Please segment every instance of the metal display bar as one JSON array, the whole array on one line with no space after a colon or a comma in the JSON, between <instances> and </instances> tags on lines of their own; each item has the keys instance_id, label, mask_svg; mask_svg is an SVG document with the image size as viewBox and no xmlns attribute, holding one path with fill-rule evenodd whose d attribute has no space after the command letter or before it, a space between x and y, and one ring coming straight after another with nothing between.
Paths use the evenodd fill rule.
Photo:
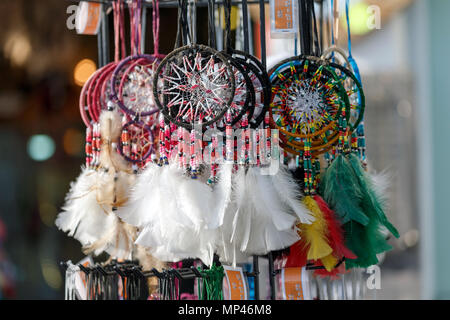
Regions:
<instances>
[{"instance_id":1,"label":"metal display bar","mask_svg":"<svg viewBox=\"0 0 450 320\"><path fill-rule=\"evenodd\" d=\"M160 1L159 3L159 7L162 8L177 8L178 6L178 1L169 0L167 1ZM105 4L109 5L114 1L112 0L68 0L66 1L75 2L83 2L81 1L89 2ZM198 0L195 4L199 7L205 7L208 5L207 1ZM152 7L152 1L150 0L144 0L142 3L143 6L148 7ZM248 5L249 4L258 4L260 0L247 0ZM242 3L242 1L232 1L232 5L238 5ZM218 5L223 4L223 1L219 0L215 2L217 6ZM269 3L269 0L264 0L265 3ZM129 3L125 0L125 4Z\"/></svg>"}]
</instances>

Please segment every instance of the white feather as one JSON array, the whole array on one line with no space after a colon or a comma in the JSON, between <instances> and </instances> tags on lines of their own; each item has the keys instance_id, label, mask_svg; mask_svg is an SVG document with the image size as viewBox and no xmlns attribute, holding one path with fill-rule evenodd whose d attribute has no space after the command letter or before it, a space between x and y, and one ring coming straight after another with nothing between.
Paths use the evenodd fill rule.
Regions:
<instances>
[{"instance_id":1,"label":"white feather","mask_svg":"<svg viewBox=\"0 0 450 320\"><path fill-rule=\"evenodd\" d=\"M145 169L137 176L136 181L130 192L129 201L122 207L117 209L116 213L122 220L136 227L144 227L152 218L152 211L159 210L156 207L156 199L159 195L157 189L160 182L160 176L162 172L162 168L152 163L148 163Z\"/></svg>"},{"instance_id":2,"label":"white feather","mask_svg":"<svg viewBox=\"0 0 450 320\"><path fill-rule=\"evenodd\" d=\"M70 190L66 197L66 201L55 223L58 228L68 233L76 239L84 246L89 246L105 236L111 228L113 228L116 217L111 212L111 207L103 204L99 204L97 197L97 190L105 187L112 182L110 175L104 172L83 168L82 172L75 182L71 184Z\"/></svg>"},{"instance_id":3,"label":"white feather","mask_svg":"<svg viewBox=\"0 0 450 320\"><path fill-rule=\"evenodd\" d=\"M210 227L213 228L219 227L223 224L224 220L225 213L231 203L232 192L233 186L232 182L233 164L223 164L220 168L218 176L218 181L214 187L213 194L215 203L214 208L212 212L214 216L211 223Z\"/></svg>"},{"instance_id":4,"label":"white feather","mask_svg":"<svg viewBox=\"0 0 450 320\"><path fill-rule=\"evenodd\" d=\"M287 210L276 189L270 176L262 175L257 167L250 167L245 174L245 169L240 169L235 176L234 197L236 208L233 215L230 242L237 248L239 248L239 252L246 255L265 254L270 251L282 249L294 243L299 239L298 235L293 228L297 219L293 210Z\"/></svg>"},{"instance_id":5,"label":"white feather","mask_svg":"<svg viewBox=\"0 0 450 320\"><path fill-rule=\"evenodd\" d=\"M285 166L280 166L278 170L275 175L270 175L271 180L274 187L279 197L286 209L294 211L301 223L305 224L309 224L313 222L314 218L306 207L302 203L300 199L303 196L299 186L293 178L289 170Z\"/></svg>"},{"instance_id":6,"label":"white feather","mask_svg":"<svg viewBox=\"0 0 450 320\"><path fill-rule=\"evenodd\" d=\"M377 197L383 202L383 206L386 208L388 204L388 190L389 190L392 178L390 173L387 171L383 171L381 172L372 172L369 174L371 186L372 186Z\"/></svg>"},{"instance_id":7,"label":"white feather","mask_svg":"<svg viewBox=\"0 0 450 320\"><path fill-rule=\"evenodd\" d=\"M122 127L122 117L119 111L115 110L111 111L107 110L102 110L99 119L101 134L102 139L108 140L112 142L117 141L121 133Z\"/></svg>"}]
</instances>

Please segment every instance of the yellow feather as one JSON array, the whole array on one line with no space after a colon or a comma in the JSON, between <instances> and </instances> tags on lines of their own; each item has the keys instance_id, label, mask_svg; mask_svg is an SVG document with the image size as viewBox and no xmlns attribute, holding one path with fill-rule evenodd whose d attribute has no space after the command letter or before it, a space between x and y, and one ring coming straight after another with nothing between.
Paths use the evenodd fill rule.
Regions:
<instances>
[{"instance_id":1,"label":"yellow feather","mask_svg":"<svg viewBox=\"0 0 450 320\"><path fill-rule=\"evenodd\" d=\"M328 272L332 271L337 264L338 263L338 259L332 254L329 254L329 255L321 259L321 261L323 265L326 269Z\"/></svg>"},{"instance_id":2,"label":"yellow feather","mask_svg":"<svg viewBox=\"0 0 450 320\"><path fill-rule=\"evenodd\" d=\"M301 236L306 242L309 246L309 249L307 255L307 259L312 260L318 260L332 254L332 248L328 245L327 238L327 225L322 212L314 199L310 196L306 196L303 200L304 205L309 209L315 219L311 224L300 224Z\"/></svg>"}]
</instances>

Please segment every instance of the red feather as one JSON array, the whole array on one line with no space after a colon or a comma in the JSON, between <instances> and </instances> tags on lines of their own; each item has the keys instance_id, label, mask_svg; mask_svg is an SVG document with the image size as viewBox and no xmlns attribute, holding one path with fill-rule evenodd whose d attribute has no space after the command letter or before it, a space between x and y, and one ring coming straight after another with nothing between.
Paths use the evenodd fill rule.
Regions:
<instances>
[{"instance_id":1,"label":"red feather","mask_svg":"<svg viewBox=\"0 0 450 320\"><path fill-rule=\"evenodd\" d=\"M307 253L308 249L305 244L303 240L299 240L290 247L289 254L287 257L285 268L296 267L302 267L306 265L307 261Z\"/></svg>"},{"instance_id":2,"label":"red feather","mask_svg":"<svg viewBox=\"0 0 450 320\"><path fill-rule=\"evenodd\" d=\"M341 263L337 268L335 268L331 271L330 272L325 269L317 269L313 272L316 276L325 277L329 277L333 279L338 279L340 274L345 274L343 273L350 272L345 269L345 263Z\"/></svg>"},{"instance_id":3,"label":"red feather","mask_svg":"<svg viewBox=\"0 0 450 320\"><path fill-rule=\"evenodd\" d=\"M323 199L318 195L314 195L314 199L323 213L326 221L327 221L328 232L327 236L329 245L332 247L334 253L338 258L343 256L349 259L357 259L356 255L348 249L345 245L344 236L344 232L339 221L336 218L335 212L331 210Z\"/></svg>"}]
</instances>

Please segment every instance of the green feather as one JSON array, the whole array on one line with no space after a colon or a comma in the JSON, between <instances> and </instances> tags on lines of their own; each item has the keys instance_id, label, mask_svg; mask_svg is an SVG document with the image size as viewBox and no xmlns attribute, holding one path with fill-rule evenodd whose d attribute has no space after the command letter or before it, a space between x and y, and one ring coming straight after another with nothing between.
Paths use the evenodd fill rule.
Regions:
<instances>
[{"instance_id":1,"label":"green feather","mask_svg":"<svg viewBox=\"0 0 450 320\"><path fill-rule=\"evenodd\" d=\"M335 212L343 225L346 245L357 257L356 259L346 259L346 269L358 267L367 267L378 263L377 253L378 254L389 250L393 248L388 244L385 236L381 229L385 227L398 238L398 232L395 228L387 219L384 213L383 204L383 195L378 195L374 188L372 180L364 171L359 160L354 154L348 156L340 155L339 154L323 174L320 187L320 191L323 197Z\"/></svg>"},{"instance_id":2,"label":"green feather","mask_svg":"<svg viewBox=\"0 0 450 320\"><path fill-rule=\"evenodd\" d=\"M362 211L359 205L362 199L362 194L359 189L359 183L355 176L352 168L343 155L339 155L331 164L324 174L321 183L323 199L333 208L342 224L344 224L350 221L356 221L363 225L367 225L369 223L369 219L366 214Z\"/></svg>"},{"instance_id":3,"label":"green feather","mask_svg":"<svg viewBox=\"0 0 450 320\"><path fill-rule=\"evenodd\" d=\"M349 154L349 161L359 182L360 186L360 190L362 195L362 206L365 213L370 216L370 219L375 219L379 221L379 223L383 225L397 238L399 237L399 233L395 227L389 222L384 212L383 205L383 199L379 197L376 193L373 187L373 183L368 175L363 169L357 156L353 154Z\"/></svg>"},{"instance_id":4,"label":"green feather","mask_svg":"<svg viewBox=\"0 0 450 320\"><path fill-rule=\"evenodd\" d=\"M344 225L344 229L346 241L346 246L358 257L355 259L346 259L346 269L356 268L360 267L365 268L378 263L377 254L393 249L387 242L381 230L381 225L376 221L371 221L366 227L356 222L349 222Z\"/></svg>"}]
</instances>

